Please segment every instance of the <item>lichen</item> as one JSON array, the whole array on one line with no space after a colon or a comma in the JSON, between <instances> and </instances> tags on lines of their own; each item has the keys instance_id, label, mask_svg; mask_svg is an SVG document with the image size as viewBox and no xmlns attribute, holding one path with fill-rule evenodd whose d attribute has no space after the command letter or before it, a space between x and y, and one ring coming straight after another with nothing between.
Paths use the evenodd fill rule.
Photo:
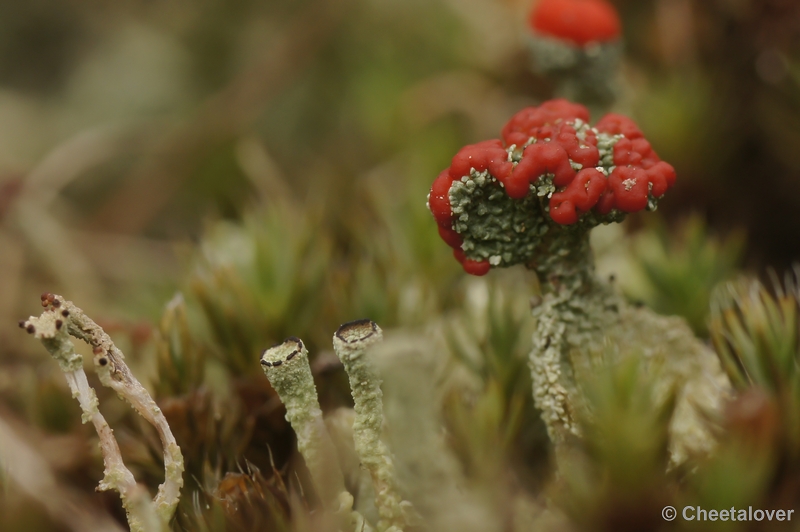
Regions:
<instances>
[{"instance_id":1,"label":"lichen","mask_svg":"<svg viewBox=\"0 0 800 532\"><path fill-rule=\"evenodd\" d=\"M492 266L508 266L527 262L540 244L542 235L550 228L543 218L540 198L533 193L522 200L513 200L504 193L499 182L487 172L478 172L473 170L469 176L463 177L461 181L454 182L449 191L449 196L454 216L453 229L464 239L461 248L471 258L477 260L489 260Z\"/></svg>"},{"instance_id":2,"label":"lichen","mask_svg":"<svg viewBox=\"0 0 800 532\"><path fill-rule=\"evenodd\" d=\"M297 446L310 472L316 489L326 509L336 515L340 524L349 530L369 532L373 529L360 514L353 510L353 496L345 488L343 475L337 460L336 450L323 420L305 346L299 338L291 337L282 343L265 350L262 354L260 362L265 374L286 408L286 418L297 435Z\"/></svg>"},{"instance_id":3,"label":"lichen","mask_svg":"<svg viewBox=\"0 0 800 532\"><path fill-rule=\"evenodd\" d=\"M408 526L413 510L411 503L404 501L399 492L397 485L393 458L381 438L383 427L383 410L381 384L381 379L368 353L369 347L382 340L382 331L372 320L361 320L344 324L338 329L333 338L334 348L348 375L354 401L355 417L353 428L355 447L363 465L370 473L376 493L375 503L380 517L377 527L379 532L401 532Z\"/></svg>"},{"instance_id":4,"label":"lichen","mask_svg":"<svg viewBox=\"0 0 800 532\"><path fill-rule=\"evenodd\" d=\"M20 322L20 327L36 337L56 360L64 373L73 396L78 399L82 412L82 421L93 423L98 434L105 467L104 476L97 489L104 490L113 489L119 491L131 530L138 531L160 530L167 526L177 507L183 482L183 458L163 414L148 393L130 371L124 361L124 356L105 332L78 307L60 296L47 293L42 295L42 305L45 309L42 315ZM82 357L76 353L70 335L85 341L93 347L95 368L102 383L114 389L121 398L127 399L137 412L154 425L158 432L164 448L165 480L160 486L156 498L151 502L146 490L137 484L132 474L123 463L118 445L110 427L99 411L97 395L89 385L83 369Z\"/></svg>"},{"instance_id":5,"label":"lichen","mask_svg":"<svg viewBox=\"0 0 800 532\"><path fill-rule=\"evenodd\" d=\"M622 356L636 350L650 351L679 329L681 355L666 360L666 375L678 376L669 382L680 388L672 432L673 461L682 461L690 450L708 450L713 439L695 411L693 402L711 410L718 407L727 381L712 356L687 330L644 311L633 311L611 286L596 277L588 232L598 225L621 221L627 213L655 209L658 201L675 182L674 169L658 157L634 122L625 117L610 113L589 128L587 108L560 99L517 112L502 129L502 141L486 141L463 148L433 183L428 205L439 226L439 232L468 273L483 275L493 268L521 263L538 273L542 292L541 301L531 309L537 326L529 359L535 404L541 411L551 438L558 443L580 432L575 413L579 401L575 370L610 342ZM702 367L709 378L691 372Z\"/></svg>"}]
</instances>

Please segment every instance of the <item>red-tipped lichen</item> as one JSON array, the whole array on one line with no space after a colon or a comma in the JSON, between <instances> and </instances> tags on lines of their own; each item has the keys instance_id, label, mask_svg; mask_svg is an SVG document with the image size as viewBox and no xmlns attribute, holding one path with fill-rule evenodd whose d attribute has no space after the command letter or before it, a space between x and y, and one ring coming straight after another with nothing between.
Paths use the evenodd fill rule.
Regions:
<instances>
[{"instance_id":1,"label":"red-tipped lichen","mask_svg":"<svg viewBox=\"0 0 800 532\"><path fill-rule=\"evenodd\" d=\"M476 260L468 259L465 254L461 249L456 248L453 253L455 258L462 266L466 272L473 275L480 276L487 274L491 268L490 263L486 260Z\"/></svg>"},{"instance_id":2,"label":"red-tipped lichen","mask_svg":"<svg viewBox=\"0 0 800 532\"><path fill-rule=\"evenodd\" d=\"M616 9L609 3L604 0L539 0L531 12L529 22L530 27L537 33L570 42L582 47L594 42L606 42L618 39L621 32L621 24Z\"/></svg>"},{"instance_id":3,"label":"red-tipped lichen","mask_svg":"<svg viewBox=\"0 0 800 532\"><path fill-rule=\"evenodd\" d=\"M452 160L451 165L434 181L429 198L429 207L437 222L440 237L455 250L454 256L470 274L483 275L493 266L504 266L529 261L544 234L554 228L581 223L583 228L620 220L624 214L654 208L656 201L675 183L675 170L659 158L634 122L623 116L610 114L601 119L594 128L588 127L589 113L585 107L560 99L546 102L539 106L523 109L512 117L502 130L502 140L490 140L463 147Z\"/></svg>"}]
</instances>

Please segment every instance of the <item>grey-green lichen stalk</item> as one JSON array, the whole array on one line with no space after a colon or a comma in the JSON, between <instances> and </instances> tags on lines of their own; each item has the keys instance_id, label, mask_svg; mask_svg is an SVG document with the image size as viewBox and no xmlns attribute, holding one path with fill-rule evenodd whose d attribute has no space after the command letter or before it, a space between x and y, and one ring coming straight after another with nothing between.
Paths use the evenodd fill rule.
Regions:
<instances>
[{"instance_id":1,"label":"grey-green lichen stalk","mask_svg":"<svg viewBox=\"0 0 800 532\"><path fill-rule=\"evenodd\" d=\"M183 463L182 456L163 415L149 394L133 376L123 360L123 354L115 347L106 333L71 302L52 294L44 294L41 301L46 310L39 316L20 322L20 326L38 339L58 363L64 374L74 397L78 400L83 412L82 419L84 423L91 421L98 434L105 468L104 477L98 489L103 490L116 489L120 494L132 532L146 532L165 529L173 515L179 499L182 481ZM131 472L124 465L112 430L98 409L98 400L84 373L82 357L75 351L70 335L85 341L93 347L96 368L104 385L111 387L132 404L137 411L157 428L164 445L165 479L152 503L145 488L137 484Z\"/></svg>"},{"instance_id":2,"label":"grey-green lichen stalk","mask_svg":"<svg viewBox=\"0 0 800 532\"><path fill-rule=\"evenodd\" d=\"M568 434L579 435L573 404L577 389L573 372L576 357L602 347L604 336L618 323L617 312L621 303L609 287L596 278L587 232L568 230L555 235L548 242L540 259L529 264L537 273L542 283L542 298L532 303L532 314L536 321L536 331L533 337L533 348L529 360L534 389L534 399L537 407L541 410L551 438L560 442Z\"/></svg>"},{"instance_id":3,"label":"grey-green lichen stalk","mask_svg":"<svg viewBox=\"0 0 800 532\"><path fill-rule=\"evenodd\" d=\"M347 531L367 532L373 529L360 514L353 510L353 496L345 488L342 472L337 460L336 450L324 422L310 368L307 351L302 341L294 336L264 351L260 362L267 377L286 408L286 418L296 433L298 449L302 455L321 499L326 508L337 516L340 527Z\"/></svg>"},{"instance_id":4,"label":"grey-green lichen stalk","mask_svg":"<svg viewBox=\"0 0 800 532\"><path fill-rule=\"evenodd\" d=\"M555 94L571 100L583 102L596 109L605 109L619 96L620 89L618 80L620 59L622 55L622 44L617 41L597 43L584 47L572 45L562 40L542 35L531 35L526 39L532 58L533 71L550 77L555 84Z\"/></svg>"},{"instance_id":5,"label":"grey-green lichen stalk","mask_svg":"<svg viewBox=\"0 0 800 532\"><path fill-rule=\"evenodd\" d=\"M569 230L553 235L541 256L529 263L542 281L542 297L531 306L536 325L529 363L532 375L535 403L542 413L552 439L559 443L569 435L580 435L575 410L580 401L580 382L576 381L575 370L590 368L592 355L601 355L609 345L620 357L638 351L647 363L657 364L661 367L659 393L665 396L674 391L677 395L675 412L670 423L670 451L672 464L682 463L691 453L708 452L713 446L713 437L703 416L720 408L729 385L713 352L695 337L684 321L678 318L659 316L648 309L633 307L615 292L612 286L597 277L587 231Z\"/></svg>"},{"instance_id":6,"label":"grey-green lichen stalk","mask_svg":"<svg viewBox=\"0 0 800 532\"><path fill-rule=\"evenodd\" d=\"M381 438L383 426L383 413L381 379L368 354L369 347L382 340L382 332L376 323L370 320L360 320L343 324L335 333L333 339L334 348L348 375L354 401L355 419L353 427L355 447L363 466L369 471L376 493L376 505L380 519L377 528L379 532L401 532L409 526L409 519L413 513L411 503L402 499L396 485L396 478L392 456Z\"/></svg>"}]
</instances>

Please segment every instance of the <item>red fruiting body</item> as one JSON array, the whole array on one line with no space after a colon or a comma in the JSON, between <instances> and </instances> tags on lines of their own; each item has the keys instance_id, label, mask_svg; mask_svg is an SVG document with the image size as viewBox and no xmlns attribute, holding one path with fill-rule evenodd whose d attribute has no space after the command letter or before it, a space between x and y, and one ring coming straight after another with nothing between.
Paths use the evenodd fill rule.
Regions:
<instances>
[{"instance_id":1,"label":"red fruiting body","mask_svg":"<svg viewBox=\"0 0 800 532\"><path fill-rule=\"evenodd\" d=\"M583 214L592 211L602 217L615 209L627 213L645 209L652 198L659 198L675 183L674 168L659 158L634 122L621 115L609 114L602 118L593 129L577 124L578 120L587 124L590 115L585 107L561 99L546 102L539 106L523 109L512 117L502 130L502 140L490 140L464 147L454 157L449 168L442 172L434 182L430 193L429 206L437 222L440 236L454 250L454 254L467 272L476 275L484 275L492 267L487 260L470 260L461 248L465 238L454 229L449 193L453 182L470 176L471 171L487 172L501 184L508 198L520 200L528 196L532 186L548 175L552 175L552 184L555 188L549 199L549 217L558 225L576 224ZM613 152L613 171L606 177L611 162L601 163L597 137L599 133L616 136ZM516 162L509 161L509 153L513 153Z\"/></svg>"},{"instance_id":2,"label":"red fruiting body","mask_svg":"<svg viewBox=\"0 0 800 532\"><path fill-rule=\"evenodd\" d=\"M444 227L439 224L438 229L440 237L452 248L459 248L463 242L462 238L460 236L456 231L449 227Z\"/></svg>"},{"instance_id":3,"label":"red fruiting body","mask_svg":"<svg viewBox=\"0 0 800 532\"><path fill-rule=\"evenodd\" d=\"M451 227L452 216L450 207L449 190L454 180L450 175L450 169L448 168L442 172L433 183L429 199L429 208L438 224L443 228L450 229Z\"/></svg>"},{"instance_id":4,"label":"red fruiting body","mask_svg":"<svg viewBox=\"0 0 800 532\"><path fill-rule=\"evenodd\" d=\"M614 207L615 203L615 199L612 190L607 188L601 195L594 209L597 213L601 215L605 215L609 213Z\"/></svg>"},{"instance_id":5,"label":"red fruiting body","mask_svg":"<svg viewBox=\"0 0 800 532\"><path fill-rule=\"evenodd\" d=\"M607 187L606 178L601 172L594 168L585 168L579 172L567 187L562 191L554 193L550 201L550 215L555 222L564 225L569 225L578 221L579 214L576 209L586 213L594 207Z\"/></svg>"},{"instance_id":6,"label":"red fruiting body","mask_svg":"<svg viewBox=\"0 0 800 532\"><path fill-rule=\"evenodd\" d=\"M575 129L569 124L563 124L555 140L564 147L572 161L580 164L584 167L591 167L596 166L599 162L599 151L596 146L596 137L593 131L589 130L582 144L576 133Z\"/></svg>"},{"instance_id":7,"label":"red fruiting body","mask_svg":"<svg viewBox=\"0 0 800 532\"><path fill-rule=\"evenodd\" d=\"M676 179L676 174L674 168L669 164L663 161L658 160L654 165L646 169L645 171L652 186L651 193L654 197L660 197L664 195L668 189L672 187Z\"/></svg>"},{"instance_id":8,"label":"red fruiting body","mask_svg":"<svg viewBox=\"0 0 800 532\"><path fill-rule=\"evenodd\" d=\"M463 176L468 176L473 168L479 172L487 170L498 179L503 180L512 170L512 163L508 161L508 154L499 140L488 140L473 145L469 145L461 149L452 160L449 174L456 180Z\"/></svg>"},{"instance_id":9,"label":"red fruiting body","mask_svg":"<svg viewBox=\"0 0 800 532\"><path fill-rule=\"evenodd\" d=\"M560 120L565 120L573 121L577 118L585 122L589 121L589 112L584 106L572 103L565 99L555 99L543 103L538 107L528 107L516 113L502 129L502 137L506 146L515 145L519 148L532 137L541 140L552 137L553 131L552 126Z\"/></svg>"},{"instance_id":10,"label":"red fruiting body","mask_svg":"<svg viewBox=\"0 0 800 532\"><path fill-rule=\"evenodd\" d=\"M511 197L517 199L524 197L529 192L529 184L537 181L539 177L546 173L554 174L554 185L561 186L567 185L575 177L575 170L571 167L566 150L558 142L539 142L528 146L523 153L523 157L505 183L507 194Z\"/></svg>"},{"instance_id":11,"label":"red fruiting body","mask_svg":"<svg viewBox=\"0 0 800 532\"><path fill-rule=\"evenodd\" d=\"M462 262L462 266L466 273L477 276L481 276L485 275L490 271L491 267L489 262L485 260L481 261L477 261L469 259L467 259Z\"/></svg>"},{"instance_id":12,"label":"red fruiting body","mask_svg":"<svg viewBox=\"0 0 800 532\"><path fill-rule=\"evenodd\" d=\"M490 271L491 267L490 263L486 260L478 261L467 258L462 250L457 248L458 249L454 249L454 257L459 261L466 272L472 275L481 276L485 275Z\"/></svg>"},{"instance_id":13,"label":"red fruiting body","mask_svg":"<svg viewBox=\"0 0 800 532\"><path fill-rule=\"evenodd\" d=\"M554 185L558 187L567 186L577 174L570 164L570 160L586 167L596 166L599 162L599 153L595 134L590 129L582 142L578 137L573 124L577 118L585 122L589 120L588 110L583 106L561 99L546 102L537 108L526 108L514 115L503 129L503 137L507 145L523 146L532 136L537 142L526 147L523 153L523 158L507 179L503 180L508 195L513 198L523 198L528 192L530 183L535 182L544 173L554 173Z\"/></svg>"},{"instance_id":14,"label":"red fruiting body","mask_svg":"<svg viewBox=\"0 0 800 532\"><path fill-rule=\"evenodd\" d=\"M621 25L619 17L614 7L604 0L539 0L530 14L529 24L533 30L541 34L568 41L582 47L593 42L605 42L615 40L620 37Z\"/></svg>"},{"instance_id":15,"label":"red fruiting body","mask_svg":"<svg viewBox=\"0 0 800 532\"><path fill-rule=\"evenodd\" d=\"M621 134L630 140L643 137L643 134L632 120L624 116L612 113L608 113L596 123L595 128L600 131L612 134Z\"/></svg>"},{"instance_id":16,"label":"red fruiting body","mask_svg":"<svg viewBox=\"0 0 800 532\"><path fill-rule=\"evenodd\" d=\"M615 199L614 203L615 207L625 212L633 212L641 210L647 206L648 196L648 181L646 173L640 168L617 166L608 178L608 187L613 193Z\"/></svg>"}]
</instances>

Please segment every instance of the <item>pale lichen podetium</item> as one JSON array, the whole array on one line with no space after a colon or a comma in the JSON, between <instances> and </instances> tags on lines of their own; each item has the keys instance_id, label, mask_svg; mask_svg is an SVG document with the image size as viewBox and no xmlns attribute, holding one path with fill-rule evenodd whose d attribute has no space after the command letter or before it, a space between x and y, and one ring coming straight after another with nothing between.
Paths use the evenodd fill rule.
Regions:
<instances>
[{"instance_id":1,"label":"pale lichen podetium","mask_svg":"<svg viewBox=\"0 0 800 532\"><path fill-rule=\"evenodd\" d=\"M349 531L360 532L370 532L374 529L353 507L354 497L345 488L343 474L337 460L336 450L324 422L309 364L307 348L299 338L291 337L280 344L267 349L262 354L260 363L268 379L286 408L286 418L296 433L298 449L303 457L323 505L337 517L339 526Z\"/></svg>"},{"instance_id":2,"label":"pale lichen podetium","mask_svg":"<svg viewBox=\"0 0 800 532\"><path fill-rule=\"evenodd\" d=\"M402 532L414 518L411 503L402 499L397 486L393 459L381 436L383 429L383 408L380 376L368 353L371 346L383 339L382 332L376 323L370 320L359 320L343 324L335 333L333 339L334 350L343 364L349 379L354 401L355 417L353 428L355 447L363 466L369 471L376 493L376 505L380 518L377 528L379 532Z\"/></svg>"},{"instance_id":3,"label":"pale lichen podetium","mask_svg":"<svg viewBox=\"0 0 800 532\"><path fill-rule=\"evenodd\" d=\"M100 490L115 489L119 492L127 513L129 525L133 532L149 532L155 530L166 530L177 506L183 481L183 457L163 414L145 388L135 378L125 363L123 354L113 343L108 335L78 307L60 296L47 293L42 295L42 304L45 308L42 315L20 322L19 326L36 337L56 360L64 373L73 395L77 398L83 412L82 419L84 423L91 421L97 430L105 467L105 475L99 486ZM145 488L137 484L132 474L124 465L112 430L98 410L97 396L89 385L84 372L82 357L76 353L70 335L86 342L93 348L95 368L103 384L113 389L133 406L135 410L153 425L159 433L164 448L165 480L159 487L156 498L151 502Z\"/></svg>"}]
</instances>

